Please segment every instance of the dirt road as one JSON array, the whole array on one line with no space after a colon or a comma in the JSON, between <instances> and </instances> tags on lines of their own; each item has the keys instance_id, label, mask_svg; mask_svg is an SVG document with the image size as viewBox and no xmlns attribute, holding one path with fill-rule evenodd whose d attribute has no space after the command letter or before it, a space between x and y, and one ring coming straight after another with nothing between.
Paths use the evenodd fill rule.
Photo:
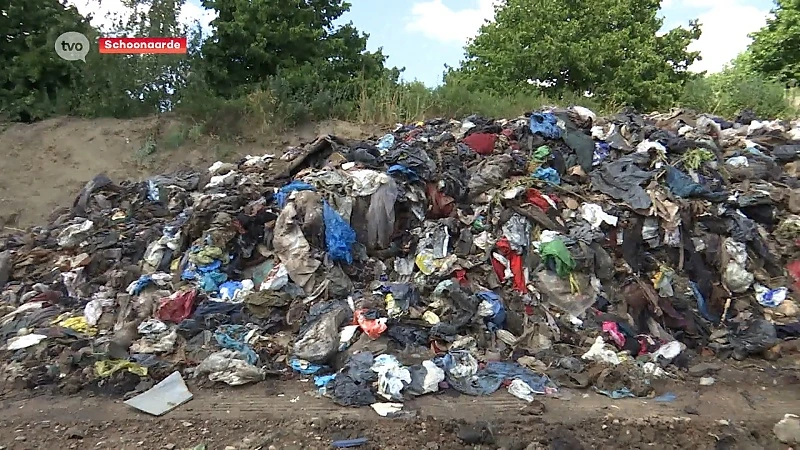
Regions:
<instances>
[{"instance_id":1,"label":"dirt road","mask_svg":"<svg viewBox=\"0 0 800 450\"><path fill-rule=\"evenodd\" d=\"M312 381L269 381L241 388L201 388L191 385L195 398L160 418L146 416L124 405L118 397L80 395L67 397L19 392L5 395L0 413L0 445L8 449L64 448L89 449L193 449L202 444L207 449L292 449L331 448L332 442L339 439L368 438L365 449L459 449L464 448L507 449L544 448L651 449L787 449L775 439L771 428L787 412L800 412L800 386L766 374L751 384L741 384L731 369L732 379L705 388L690 382L660 385L658 391L677 394L674 402L636 399L613 400L590 391L564 391L564 398L542 398L542 403L527 404L502 390L489 397L458 396L448 392L421 397L406 403L407 418L382 418L369 408L342 408L316 394Z\"/></svg>"}]
</instances>

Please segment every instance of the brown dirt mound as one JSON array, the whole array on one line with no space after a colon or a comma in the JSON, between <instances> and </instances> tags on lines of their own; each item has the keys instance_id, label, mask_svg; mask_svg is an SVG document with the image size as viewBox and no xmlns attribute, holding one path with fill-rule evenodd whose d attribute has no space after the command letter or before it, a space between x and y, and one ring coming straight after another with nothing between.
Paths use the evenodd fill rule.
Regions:
<instances>
[{"instance_id":1,"label":"brown dirt mound","mask_svg":"<svg viewBox=\"0 0 800 450\"><path fill-rule=\"evenodd\" d=\"M331 134L350 139L361 139L380 133L378 127L366 126L333 120L304 126L281 133L257 130L231 143L214 137L189 137L190 126L168 117L149 117L135 120L59 118L32 124L12 124L0 129L0 149L4 150L0 164L0 227L23 227L43 222L55 208L70 205L79 189L96 174L104 172L115 182L127 179L140 180L147 176L187 165L203 168L217 160L230 161L247 154L259 154L281 152L285 147L312 140L320 134ZM149 154L145 149L150 139L158 146Z\"/></svg>"}]
</instances>

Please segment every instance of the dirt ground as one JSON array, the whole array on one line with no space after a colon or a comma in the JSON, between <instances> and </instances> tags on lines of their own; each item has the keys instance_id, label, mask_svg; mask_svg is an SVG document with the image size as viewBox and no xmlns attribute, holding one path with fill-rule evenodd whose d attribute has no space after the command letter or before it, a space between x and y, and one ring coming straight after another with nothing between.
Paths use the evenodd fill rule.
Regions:
<instances>
[{"instance_id":1,"label":"dirt ground","mask_svg":"<svg viewBox=\"0 0 800 450\"><path fill-rule=\"evenodd\" d=\"M654 384L657 394L675 393L675 400L641 399L613 400L593 392L562 389L558 398L540 397L542 402L526 403L501 390L489 397L469 397L446 391L406 401L403 417L381 418L369 408L343 408L318 395L310 379L271 379L255 385L236 388L198 385L192 379L187 380L194 399L161 417L151 417L125 406L120 394L109 395L110 389L86 389L72 396L58 395L54 384L26 391L6 385L0 401L0 447L10 449L68 448L73 449L302 449L330 448L335 440L366 438L363 449L624 449L789 449L775 439L771 427L787 413L800 411L800 387L796 367L777 368L763 361L756 365L749 363L729 364L715 376L716 384L700 387L696 378L672 379Z\"/></svg>"},{"instance_id":2,"label":"dirt ground","mask_svg":"<svg viewBox=\"0 0 800 450\"><path fill-rule=\"evenodd\" d=\"M43 222L56 207L70 206L81 187L99 173L106 173L113 181L138 180L186 165L205 169L216 160L233 161L244 155L279 154L287 147L310 141L322 134L332 134L349 139L363 139L379 133L379 128L334 120L305 126L285 132L277 133L254 131L236 142L230 142L205 136L192 138L189 127L167 117L130 120L59 118L32 124L0 124L0 175L0 227L24 227ZM150 139L158 145L150 154L143 150Z\"/></svg>"},{"instance_id":3,"label":"dirt ground","mask_svg":"<svg viewBox=\"0 0 800 450\"><path fill-rule=\"evenodd\" d=\"M189 381L195 399L160 418L150 417L124 406L122 395L87 389L69 396L48 385L31 390L0 384L0 449L67 449L305 449L330 448L336 439L367 438L363 449L614 449L787 449L775 439L771 427L787 413L800 414L800 385L797 377L799 362L782 360L780 367L765 361L728 364L712 386L699 386L697 378L671 380L656 387L657 394L676 393L674 402L636 399L613 400L590 391L563 391L560 398L547 398L529 405L502 390L489 398L460 396L448 391L407 401L403 418L382 418L369 408L342 408L317 395L311 380L274 379L243 388L200 387ZM352 139L363 139L386 130L335 121L306 126L283 134L257 134L234 145L212 140L188 140L170 149L161 144L177 125L163 118L127 121L56 119L30 125L13 125L0 132L0 227L22 227L41 222L58 206L69 206L84 183L102 171L114 180L139 179L187 164L202 168L219 159L232 161L246 154L279 153L286 147L329 133ZM140 151L150 136L155 136L159 148L143 157Z\"/></svg>"}]
</instances>

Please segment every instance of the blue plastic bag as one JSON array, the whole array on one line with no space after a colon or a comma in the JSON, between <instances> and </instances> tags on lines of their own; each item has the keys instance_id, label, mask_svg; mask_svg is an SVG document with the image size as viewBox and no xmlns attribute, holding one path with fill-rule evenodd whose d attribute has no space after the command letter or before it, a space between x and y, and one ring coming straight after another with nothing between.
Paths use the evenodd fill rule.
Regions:
<instances>
[{"instance_id":1,"label":"blue plastic bag","mask_svg":"<svg viewBox=\"0 0 800 450\"><path fill-rule=\"evenodd\" d=\"M322 370L326 369L326 366L311 363L307 361L296 358L292 358L289 360L289 364L293 370L299 373L306 375L313 375Z\"/></svg>"},{"instance_id":2,"label":"blue plastic bag","mask_svg":"<svg viewBox=\"0 0 800 450\"><path fill-rule=\"evenodd\" d=\"M395 142L395 138L394 135L390 134L385 134L380 140L377 145L377 147L381 150L388 150L393 146Z\"/></svg>"},{"instance_id":3,"label":"blue plastic bag","mask_svg":"<svg viewBox=\"0 0 800 450\"><path fill-rule=\"evenodd\" d=\"M325 201L323 204L323 219L325 227L325 240L328 253L333 261L342 261L352 265L353 260L351 251L352 247L356 240L356 234L352 227Z\"/></svg>"},{"instance_id":4,"label":"blue plastic bag","mask_svg":"<svg viewBox=\"0 0 800 450\"><path fill-rule=\"evenodd\" d=\"M245 356L247 362L253 365L257 363L259 358L250 345L243 341L250 330L242 325L225 325L220 325L214 335L217 342L222 348L234 350Z\"/></svg>"},{"instance_id":5,"label":"blue plastic bag","mask_svg":"<svg viewBox=\"0 0 800 450\"><path fill-rule=\"evenodd\" d=\"M280 188L275 197L278 205L281 209L284 207L289 196L292 192L299 191L307 191L305 190L315 191L314 187L304 182L298 181L292 181L292 182Z\"/></svg>"}]
</instances>

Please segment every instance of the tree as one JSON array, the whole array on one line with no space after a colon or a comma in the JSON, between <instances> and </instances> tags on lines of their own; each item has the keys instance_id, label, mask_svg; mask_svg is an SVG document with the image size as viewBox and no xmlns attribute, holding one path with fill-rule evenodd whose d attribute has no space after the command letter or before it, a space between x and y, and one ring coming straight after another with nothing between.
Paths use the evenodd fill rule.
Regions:
<instances>
[{"instance_id":1,"label":"tree","mask_svg":"<svg viewBox=\"0 0 800 450\"><path fill-rule=\"evenodd\" d=\"M87 116L107 116L124 118L158 113L172 108L174 96L185 86L189 68L188 59L185 55L151 54L100 54L95 51L89 54L83 71L84 89L75 92L81 98L72 113ZM188 28L177 20L184 0L123 0L129 14L109 17L112 21L110 28L103 30L105 36L147 37L185 36Z\"/></svg>"},{"instance_id":2,"label":"tree","mask_svg":"<svg viewBox=\"0 0 800 450\"><path fill-rule=\"evenodd\" d=\"M516 90L538 87L548 94L558 95L567 91L592 93L601 100L643 108L657 107L671 102L681 94L684 83L695 76L686 69L699 58L699 52L687 51L689 44L700 36L700 25L692 21L688 28L679 27L662 34L658 33L664 21L657 16L661 0L507 0L495 8L495 20L484 24L475 38L467 45L465 59L460 68L449 72L445 81L466 83L476 88L506 94Z\"/></svg>"},{"instance_id":3,"label":"tree","mask_svg":"<svg viewBox=\"0 0 800 450\"><path fill-rule=\"evenodd\" d=\"M239 95L280 74L285 79L309 79L315 77L326 82L346 81L360 74L370 77L379 77L385 74L383 65L385 57L380 50L374 53L366 51L367 34L359 33L351 23L338 27L333 22L349 10L350 5L342 0L278 0L262 1L240 0L203 0L204 7L217 11L218 17L212 21L213 33L203 44L202 51L204 70L209 84L218 94L228 97Z\"/></svg>"},{"instance_id":4,"label":"tree","mask_svg":"<svg viewBox=\"0 0 800 450\"><path fill-rule=\"evenodd\" d=\"M721 71L693 81L687 84L683 97L679 102L681 106L733 118L744 109L750 109L760 118L773 118L791 116L794 110L786 95L785 88L781 83L765 77L753 69L753 59L752 54L749 50L740 54L725 66Z\"/></svg>"},{"instance_id":5,"label":"tree","mask_svg":"<svg viewBox=\"0 0 800 450\"><path fill-rule=\"evenodd\" d=\"M0 115L10 120L28 122L38 120L55 113L62 113L69 110L73 91L82 81L83 61L65 61L57 55L54 48L56 38L64 32L75 31L90 35L91 29L88 19L80 15L76 9L56 0L0 0L0 29L6 41L0 48Z\"/></svg>"},{"instance_id":6,"label":"tree","mask_svg":"<svg viewBox=\"0 0 800 450\"><path fill-rule=\"evenodd\" d=\"M753 41L749 49L752 56L752 65L754 69L761 73L786 83L795 84L800 80L800 0L775 0L776 6L772 11L773 17L769 18L765 27L751 35Z\"/></svg>"}]
</instances>

